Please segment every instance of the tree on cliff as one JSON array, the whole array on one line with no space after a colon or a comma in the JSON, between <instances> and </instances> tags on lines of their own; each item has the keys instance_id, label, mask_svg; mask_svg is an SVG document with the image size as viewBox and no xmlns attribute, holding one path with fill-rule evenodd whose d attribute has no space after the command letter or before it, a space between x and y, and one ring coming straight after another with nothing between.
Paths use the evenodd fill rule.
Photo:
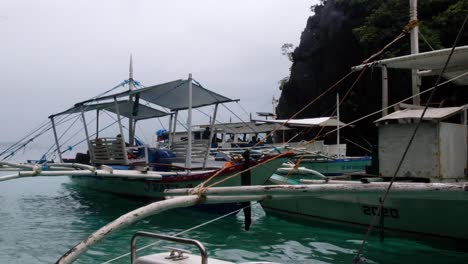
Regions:
<instances>
[{"instance_id":1,"label":"tree on cliff","mask_svg":"<svg viewBox=\"0 0 468 264\"><path fill-rule=\"evenodd\" d=\"M409 0L327 0L314 7L314 15L310 17L302 34L300 43L291 55L293 62L289 79L284 83L277 111L278 118L288 118L315 98L350 71L351 66L357 65L395 38L409 21ZM468 0L427 0L418 2L418 14L420 30L420 51L426 51L446 47L450 47L468 10ZM380 83L380 72L370 70L354 89L342 107L342 119L347 122L379 109L381 104ZM317 117L331 114L334 108L336 91L342 93L346 91L354 79L346 82L311 106L299 117ZM409 96L411 92L408 73L390 71L390 103ZM409 39L404 38L390 48L377 59L410 54ZM359 124L366 137L376 138L375 128L371 118ZM468 34L464 33L460 45L468 45ZM461 97L465 98L467 89L462 89Z\"/></svg>"}]
</instances>

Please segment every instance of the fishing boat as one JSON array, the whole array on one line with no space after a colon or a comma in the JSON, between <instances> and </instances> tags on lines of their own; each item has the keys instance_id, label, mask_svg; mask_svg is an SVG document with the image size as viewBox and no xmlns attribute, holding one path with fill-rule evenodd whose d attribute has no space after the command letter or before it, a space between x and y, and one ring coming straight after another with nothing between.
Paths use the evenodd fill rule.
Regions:
<instances>
[{"instance_id":1,"label":"fishing boat","mask_svg":"<svg viewBox=\"0 0 468 264\"><path fill-rule=\"evenodd\" d=\"M189 79L173 81L153 86L135 89L140 84L133 80L133 68L130 61L130 78L123 83L128 84L129 89L120 93L106 94L83 101L64 111L50 116L50 128L53 132L55 141L55 153L58 157L59 162L52 162L45 157L40 164L16 164L8 162L0 162L0 169L19 171L9 178L58 175L70 176L72 182L84 188L123 195L162 199L164 190L170 188L184 188L197 186L202 183L209 185L219 181L220 186L241 186L241 178L233 176L252 166L249 184L262 185L291 154L281 154L263 155L254 159L249 155L240 158L228 163L208 164L208 152L211 140L202 141L193 139L191 115L193 108L215 105L212 127L216 118L216 110L220 104L236 101L204 88L189 75ZM72 147L64 147L63 136L58 133L58 123L71 116L82 119L84 135L87 148L86 153L77 153L75 159L66 159L61 156L70 151ZM157 147L142 143L134 134L138 122L164 117L169 117L169 130L166 134L167 138ZM114 121L118 126L118 136L102 136L103 132L109 126L103 127L98 117L104 112L115 115ZM188 112L187 124L188 136L184 141L175 141L178 113L184 110ZM95 132L91 134L87 117L95 112L96 116ZM128 135L124 132L123 118L128 118ZM177 152L177 148L185 151Z\"/></svg>"},{"instance_id":2,"label":"fishing boat","mask_svg":"<svg viewBox=\"0 0 468 264\"><path fill-rule=\"evenodd\" d=\"M379 175L336 177L325 179L293 179L286 177L275 177L269 180L279 185L286 184L293 186L308 186L321 190L312 197L298 197L279 201L275 200L262 201L262 205L267 213L286 216L290 219L307 219L366 227L375 219L379 228L387 232L427 238L439 238L453 240L468 240L468 232L464 225L468 218L468 214L464 208L468 207L467 155L468 151L467 138L467 106L436 108L402 104L406 99L393 105L401 109L392 113L384 112L384 116L374 122L379 128ZM468 45L456 48L433 51L381 60L368 65L361 65L353 68L357 70L369 67L415 69L424 69L425 74L440 74L450 54L451 58L444 76L451 80L458 84L467 85L468 55ZM388 109L387 92L386 78L383 79L383 109ZM403 162L400 161L403 153L407 154ZM392 189L387 195L384 191ZM434 87L423 92L432 91ZM411 97L419 96L419 92ZM382 199L386 199L382 207Z\"/></svg>"},{"instance_id":3,"label":"fishing boat","mask_svg":"<svg viewBox=\"0 0 468 264\"><path fill-rule=\"evenodd\" d=\"M367 166L370 166L372 160L370 156L346 156L347 144L341 144L338 134L336 144L324 144L324 140L315 140L312 142L285 142L284 131L301 128L336 128L339 132L339 127L347 125L335 117L321 117L319 118L293 119L287 120L253 120L247 123L223 123L214 125L215 133L221 134L222 141L210 150L217 160L230 160L233 155L239 155L248 148L258 154L291 151L296 155L291 158L289 162L283 164L277 172L278 174L291 173L297 174L301 169L292 171L290 168L300 159L299 167L314 171L327 176L333 176L351 173L361 173L365 172ZM272 131L283 132L283 140L279 142L267 142L264 138L259 144L250 142L239 142L240 137L247 138L246 135L252 135L257 139L259 134L265 134L265 137L271 136ZM226 135L234 140L230 142L225 141ZM202 125L201 128L205 128L209 125Z\"/></svg>"}]
</instances>

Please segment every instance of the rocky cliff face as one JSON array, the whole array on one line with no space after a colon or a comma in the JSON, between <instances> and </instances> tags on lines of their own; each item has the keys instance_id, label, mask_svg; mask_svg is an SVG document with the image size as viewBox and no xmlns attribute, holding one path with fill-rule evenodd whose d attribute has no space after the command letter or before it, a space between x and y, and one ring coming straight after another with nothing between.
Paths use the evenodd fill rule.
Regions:
<instances>
[{"instance_id":1,"label":"rocky cliff face","mask_svg":"<svg viewBox=\"0 0 468 264\"><path fill-rule=\"evenodd\" d=\"M301 36L300 44L292 54L293 60L290 78L283 88L277 111L278 118L289 118L308 103L315 99L326 90L349 72L351 67L358 64L392 40L399 34L408 21L408 0L389 1L377 0L329 0L315 7L315 14L308 19L307 24ZM450 28L451 33L447 35L447 30L440 29L434 30L427 29L448 22L440 17L450 17L449 11L453 13L453 6L457 7L461 13L468 11L468 1L462 1L424 1L420 6L421 31L427 34L426 38L433 42L434 48L450 47L463 20L465 15L459 15L457 29ZM381 83L380 70L369 70L351 91L341 107L341 118L345 123L381 108ZM332 91L319 99L297 118L328 116L332 114L335 108L336 92L344 96L359 74L355 73ZM389 71L390 103L394 102L411 95L410 72L401 71ZM376 143L376 128L371 122L381 116L377 115L359 123L354 131L344 131L344 137L350 137L357 141L361 138L365 138ZM380 58L399 55L409 54L409 38L405 37L389 49ZM464 89L463 96L459 93L461 101L468 102L466 95L468 89ZM429 47L423 43L420 47L421 51L428 51ZM468 35L462 39L461 45L468 43ZM432 86L434 82L426 81L426 87ZM310 134L305 138L313 136Z\"/></svg>"}]
</instances>

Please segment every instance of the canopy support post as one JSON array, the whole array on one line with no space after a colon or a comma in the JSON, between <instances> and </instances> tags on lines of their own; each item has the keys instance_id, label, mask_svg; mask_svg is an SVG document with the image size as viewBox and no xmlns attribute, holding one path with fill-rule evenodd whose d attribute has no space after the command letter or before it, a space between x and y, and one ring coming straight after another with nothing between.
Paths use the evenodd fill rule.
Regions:
<instances>
[{"instance_id":1,"label":"canopy support post","mask_svg":"<svg viewBox=\"0 0 468 264\"><path fill-rule=\"evenodd\" d=\"M133 114L130 114L129 119L129 143L132 147L134 144L134 121ZM129 75L129 91L131 91L134 89L133 82L133 72L132 55L130 56ZM129 96L129 101L132 106L135 102L134 103L134 98L130 93Z\"/></svg>"},{"instance_id":2,"label":"canopy support post","mask_svg":"<svg viewBox=\"0 0 468 264\"><path fill-rule=\"evenodd\" d=\"M203 168L207 167L206 166L210 150L210 149L214 134L215 134L214 127L217 114L218 106L220 104L216 104L215 107L213 117L211 121L210 128L210 134L205 155L203 164Z\"/></svg>"},{"instance_id":3,"label":"canopy support post","mask_svg":"<svg viewBox=\"0 0 468 264\"><path fill-rule=\"evenodd\" d=\"M50 118L52 126L54 137L56 145L58 156L61 163L63 163L62 155L61 152L58 138L54 121L54 117L52 115Z\"/></svg>"},{"instance_id":4,"label":"canopy support post","mask_svg":"<svg viewBox=\"0 0 468 264\"><path fill-rule=\"evenodd\" d=\"M171 148L172 140L172 125L173 119L173 115L171 112L169 119L168 134L169 138L168 139L168 146L169 150Z\"/></svg>"},{"instance_id":5,"label":"canopy support post","mask_svg":"<svg viewBox=\"0 0 468 264\"><path fill-rule=\"evenodd\" d=\"M124 150L126 150L125 145L125 140L124 136L122 123L121 121L121 117L118 104L117 102L117 98L115 96L114 98L114 102L117 116L119 127L121 137L123 142L122 143L124 147ZM128 164L128 159L127 155L124 155L125 163L126 164Z\"/></svg>"},{"instance_id":6,"label":"canopy support post","mask_svg":"<svg viewBox=\"0 0 468 264\"><path fill-rule=\"evenodd\" d=\"M191 161L192 147L192 75L190 72L188 79L188 115L187 119L188 137L188 141L186 159L186 168L191 168L191 164L192 160Z\"/></svg>"},{"instance_id":7,"label":"canopy support post","mask_svg":"<svg viewBox=\"0 0 468 264\"><path fill-rule=\"evenodd\" d=\"M129 126L128 130L129 136L129 144L132 145L133 145L134 139L133 140L134 136L133 132L134 130L134 126L133 117L131 113L129 117L128 116ZM133 105L133 96L130 95L129 98L130 104ZM122 135L123 137L123 134Z\"/></svg>"},{"instance_id":8,"label":"canopy support post","mask_svg":"<svg viewBox=\"0 0 468 264\"><path fill-rule=\"evenodd\" d=\"M90 140L88 130L86 121L84 111L84 107L85 106L81 105L81 114L82 120L84 127L86 138L86 139L88 146L90 158L90 161L91 165L94 165L94 154Z\"/></svg>"},{"instance_id":9,"label":"canopy support post","mask_svg":"<svg viewBox=\"0 0 468 264\"><path fill-rule=\"evenodd\" d=\"M96 138L100 137L99 136L99 109L97 109L96 112Z\"/></svg>"},{"instance_id":10,"label":"canopy support post","mask_svg":"<svg viewBox=\"0 0 468 264\"><path fill-rule=\"evenodd\" d=\"M174 142L176 130L177 125L178 111L177 109L174 116L173 127L171 140L170 144L172 148Z\"/></svg>"},{"instance_id":11,"label":"canopy support post","mask_svg":"<svg viewBox=\"0 0 468 264\"><path fill-rule=\"evenodd\" d=\"M382 107L383 111L382 112L382 116L384 116L388 115L388 108L387 110L388 104L388 76L386 64L381 67L382 81Z\"/></svg>"}]
</instances>

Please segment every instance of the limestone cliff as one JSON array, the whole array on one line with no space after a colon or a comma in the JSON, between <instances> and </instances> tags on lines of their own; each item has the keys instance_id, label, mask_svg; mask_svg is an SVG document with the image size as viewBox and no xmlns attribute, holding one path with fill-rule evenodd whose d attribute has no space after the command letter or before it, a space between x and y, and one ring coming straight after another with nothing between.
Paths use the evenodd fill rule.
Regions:
<instances>
[{"instance_id":1,"label":"limestone cliff","mask_svg":"<svg viewBox=\"0 0 468 264\"><path fill-rule=\"evenodd\" d=\"M408 0L327 0L314 7L314 16L309 17L298 47L292 53L293 63L289 80L283 87L277 110L278 118L288 118L327 89L350 71L351 66L357 65L372 54L379 50L399 34L408 21ZM435 0L431 1L419 1L419 9L420 29L424 36L434 49L451 46L466 14L468 13L468 0L455 1L445 0ZM351 92L341 107L341 117L345 123L381 108L381 98L380 71L369 70ZM343 96L357 77L356 73L335 89L316 102L297 118L326 116L331 115L335 107L335 99L337 91ZM408 96L411 92L409 71L389 71L390 104ZM354 131L344 131L344 137L350 137L358 141L363 138L376 142L375 126L371 122L380 116L375 116L359 123ZM380 58L409 54L409 37L405 37L385 52ZM437 100L451 94L456 94L458 103L467 103L467 87L449 89L445 87L439 94ZM421 52L431 49L421 38L420 43ZM468 45L468 34L465 33L459 45ZM422 88L432 86L435 81L426 79Z\"/></svg>"}]
</instances>

